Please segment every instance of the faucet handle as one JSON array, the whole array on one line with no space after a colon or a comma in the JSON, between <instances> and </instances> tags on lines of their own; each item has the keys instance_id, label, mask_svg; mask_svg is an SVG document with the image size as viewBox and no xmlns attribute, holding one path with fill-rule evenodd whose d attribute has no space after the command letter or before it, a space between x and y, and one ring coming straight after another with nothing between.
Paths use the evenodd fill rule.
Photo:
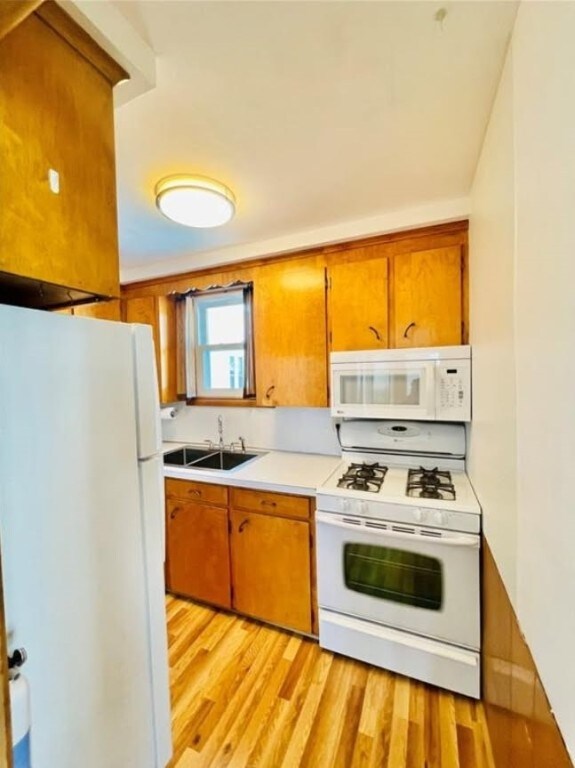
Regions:
<instances>
[{"instance_id":1,"label":"faucet handle","mask_svg":"<svg viewBox=\"0 0 575 768\"><path fill-rule=\"evenodd\" d=\"M215 449L213 441L207 439L202 442L209 444L208 445L208 450L212 451Z\"/></svg>"},{"instance_id":2,"label":"faucet handle","mask_svg":"<svg viewBox=\"0 0 575 768\"><path fill-rule=\"evenodd\" d=\"M238 442L231 442L229 448L231 452L234 452L238 446L242 453L246 453L245 446L245 440L242 436L238 437Z\"/></svg>"}]
</instances>

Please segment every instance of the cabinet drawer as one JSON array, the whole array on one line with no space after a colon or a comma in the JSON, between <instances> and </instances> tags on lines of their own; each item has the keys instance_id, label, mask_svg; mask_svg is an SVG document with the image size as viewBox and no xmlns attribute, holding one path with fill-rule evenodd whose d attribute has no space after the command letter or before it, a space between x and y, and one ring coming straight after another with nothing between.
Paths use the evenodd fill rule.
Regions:
<instances>
[{"instance_id":1,"label":"cabinet drawer","mask_svg":"<svg viewBox=\"0 0 575 768\"><path fill-rule=\"evenodd\" d=\"M236 508L251 510L278 516L308 520L310 516L310 501L307 497L231 487L231 507Z\"/></svg>"},{"instance_id":2,"label":"cabinet drawer","mask_svg":"<svg viewBox=\"0 0 575 768\"><path fill-rule=\"evenodd\" d=\"M227 506L228 500L228 488L224 486L199 482L169 478L165 480L166 497L201 502L217 505Z\"/></svg>"}]
</instances>

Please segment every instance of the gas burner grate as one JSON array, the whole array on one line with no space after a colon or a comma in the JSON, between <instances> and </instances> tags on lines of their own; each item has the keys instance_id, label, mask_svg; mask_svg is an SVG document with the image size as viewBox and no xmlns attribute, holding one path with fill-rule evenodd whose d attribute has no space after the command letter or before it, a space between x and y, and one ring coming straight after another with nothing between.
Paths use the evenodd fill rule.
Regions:
<instances>
[{"instance_id":1,"label":"gas burner grate","mask_svg":"<svg viewBox=\"0 0 575 768\"><path fill-rule=\"evenodd\" d=\"M432 499L453 500L457 498L450 471L435 469L426 469L422 467L418 469L410 469L408 472L408 478L406 491L406 495L412 497Z\"/></svg>"},{"instance_id":2,"label":"gas burner grate","mask_svg":"<svg viewBox=\"0 0 575 768\"><path fill-rule=\"evenodd\" d=\"M376 493L380 490L386 475L388 468L378 463L369 464L365 463L360 464L356 463L352 463L347 469L338 482L338 487L352 490L356 490Z\"/></svg>"}]
</instances>

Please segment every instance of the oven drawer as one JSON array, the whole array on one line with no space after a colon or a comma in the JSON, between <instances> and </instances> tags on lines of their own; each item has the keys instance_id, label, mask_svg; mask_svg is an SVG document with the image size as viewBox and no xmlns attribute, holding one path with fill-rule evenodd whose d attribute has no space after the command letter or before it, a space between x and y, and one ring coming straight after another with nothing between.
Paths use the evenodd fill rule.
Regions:
<instances>
[{"instance_id":1,"label":"oven drawer","mask_svg":"<svg viewBox=\"0 0 575 768\"><path fill-rule=\"evenodd\" d=\"M401 674L478 699L480 695L480 653L462 649L355 618L320 609L319 618L321 647L374 665Z\"/></svg>"},{"instance_id":2,"label":"oven drawer","mask_svg":"<svg viewBox=\"0 0 575 768\"><path fill-rule=\"evenodd\" d=\"M340 613L475 650L480 648L479 536L381 521L346 517L321 511L316 513L317 541L318 600L320 607Z\"/></svg>"}]
</instances>

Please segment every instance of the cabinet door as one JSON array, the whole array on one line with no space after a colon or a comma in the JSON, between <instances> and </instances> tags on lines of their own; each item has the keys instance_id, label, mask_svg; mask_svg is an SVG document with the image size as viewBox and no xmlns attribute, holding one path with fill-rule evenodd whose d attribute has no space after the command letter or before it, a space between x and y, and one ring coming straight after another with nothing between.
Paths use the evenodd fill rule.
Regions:
<instances>
[{"instance_id":1,"label":"cabinet door","mask_svg":"<svg viewBox=\"0 0 575 768\"><path fill-rule=\"evenodd\" d=\"M32 14L0 42L0 154L2 161L0 180L0 198L3 202L0 220L0 270L6 272L106 296L118 296L119 285L112 85L93 65L37 14Z\"/></svg>"},{"instance_id":2,"label":"cabinet door","mask_svg":"<svg viewBox=\"0 0 575 768\"><path fill-rule=\"evenodd\" d=\"M231 510L231 544L233 599L233 609L260 619L311 634L310 540L309 523L239 510Z\"/></svg>"},{"instance_id":3,"label":"cabinet door","mask_svg":"<svg viewBox=\"0 0 575 768\"><path fill-rule=\"evenodd\" d=\"M168 499L166 507L167 515L167 557L166 572L168 589L173 592L195 598L227 608L231 607L228 514L227 510L207 505Z\"/></svg>"},{"instance_id":4,"label":"cabinet door","mask_svg":"<svg viewBox=\"0 0 575 768\"><path fill-rule=\"evenodd\" d=\"M160 399L163 404L177 401L176 339L176 317L175 306L171 298L165 297L146 296L148 297L131 298L122 300L124 322L147 324L152 325L160 392Z\"/></svg>"},{"instance_id":5,"label":"cabinet door","mask_svg":"<svg viewBox=\"0 0 575 768\"><path fill-rule=\"evenodd\" d=\"M351 261L330 266L328 272L328 299L330 334L330 347L332 351L359 350L384 348L388 347L388 260L384 257L362 261ZM363 248L356 251L367 252L374 249Z\"/></svg>"},{"instance_id":6,"label":"cabinet door","mask_svg":"<svg viewBox=\"0 0 575 768\"><path fill-rule=\"evenodd\" d=\"M420 347L462 344L462 262L460 245L430 250L398 255L394 259L392 308L393 324L393 347Z\"/></svg>"},{"instance_id":7,"label":"cabinet door","mask_svg":"<svg viewBox=\"0 0 575 768\"><path fill-rule=\"evenodd\" d=\"M327 406L327 368L325 290L325 269L312 259L299 262L268 264L257 269L254 287L254 321L257 401L259 405L302 406Z\"/></svg>"}]
</instances>

